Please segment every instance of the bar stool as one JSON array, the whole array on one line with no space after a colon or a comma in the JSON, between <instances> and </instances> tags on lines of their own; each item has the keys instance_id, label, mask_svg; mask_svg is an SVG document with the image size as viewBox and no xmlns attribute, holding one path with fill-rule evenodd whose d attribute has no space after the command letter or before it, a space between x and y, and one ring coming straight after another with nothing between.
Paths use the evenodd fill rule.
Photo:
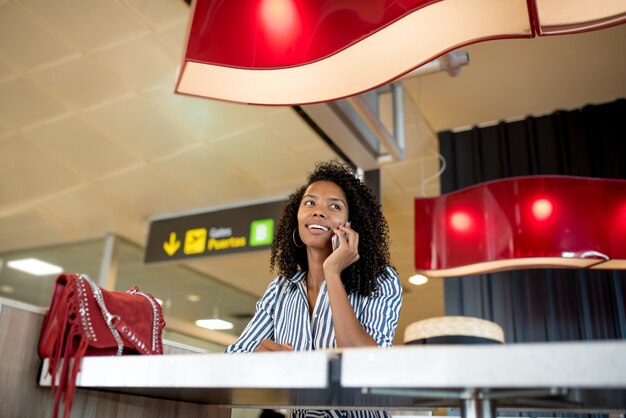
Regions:
<instances>
[{"instance_id":1,"label":"bar stool","mask_svg":"<svg viewBox=\"0 0 626 418\"><path fill-rule=\"evenodd\" d=\"M491 321L478 318L463 316L445 316L426 319L415 322L406 327L404 335L404 344L410 345L429 344L503 344L505 340L503 329L497 324ZM495 402L487 397L482 396L477 389L459 396L461 401L461 418L496 418Z\"/></svg>"},{"instance_id":2,"label":"bar stool","mask_svg":"<svg viewBox=\"0 0 626 418\"><path fill-rule=\"evenodd\" d=\"M485 344L504 343L505 341L503 329L497 324L491 321L478 318L463 316L444 316L426 319L415 322L406 327L404 337L404 344Z\"/></svg>"}]
</instances>

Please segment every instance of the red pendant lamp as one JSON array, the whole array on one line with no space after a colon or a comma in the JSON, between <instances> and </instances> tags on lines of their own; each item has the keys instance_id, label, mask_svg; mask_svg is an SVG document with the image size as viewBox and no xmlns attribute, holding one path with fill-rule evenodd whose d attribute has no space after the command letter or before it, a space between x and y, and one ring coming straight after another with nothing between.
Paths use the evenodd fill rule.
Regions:
<instances>
[{"instance_id":1,"label":"red pendant lamp","mask_svg":"<svg viewBox=\"0 0 626 418\"><path fill-rule=\"evenodd\" d=\"M195 0L189 27L187 47L176 85L178 93L244 103L283 105L312 103L333 100L357 94L384 84L452 50L468 44L492 39L566 33L600 28L626 22L626 2L621 0L533 0L270 0Z\"/></svg>"},{"instance_id":2,"label":"red pendant lamp","mask_svg":"<svg viewBox=\"0 0 626 418\"><path fill-rule=\"evenodd\" d=\"M530 176L503 179L479 184L434 198L415 199L415 268L421 273L431 277L461 276L513 269L546 268L626 269L626 180L557 176Z\"/></svg>"}]
</instances>

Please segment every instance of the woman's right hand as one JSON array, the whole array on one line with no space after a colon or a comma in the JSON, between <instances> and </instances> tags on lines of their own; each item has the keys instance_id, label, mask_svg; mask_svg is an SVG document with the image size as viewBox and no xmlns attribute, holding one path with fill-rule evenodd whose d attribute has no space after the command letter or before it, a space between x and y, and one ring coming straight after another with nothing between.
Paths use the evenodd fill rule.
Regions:
<instances>
[{"instance_id":1,"label":"woman's right hand","mask_svg":"<svg viewBox=\"0 0 626 418\"><path fill-rule=\"evenodd\" d=\"M292 345L287 343L285 344L279 344L272 340L267 339L263 339L258 347L253 351L256 352L281 351L293 351Z\"/></svg>"}]
</instances>

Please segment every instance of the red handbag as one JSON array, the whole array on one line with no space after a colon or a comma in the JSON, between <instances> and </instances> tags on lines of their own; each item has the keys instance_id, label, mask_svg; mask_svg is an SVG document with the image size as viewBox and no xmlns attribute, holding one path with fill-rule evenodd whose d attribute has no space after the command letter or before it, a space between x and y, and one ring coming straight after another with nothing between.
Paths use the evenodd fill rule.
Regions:
<instances>
[{"instance_id":1,"label":"red handbag","mask_svg":"<svg viewBox=\"0 0 626 418\"><path fill-rule=\"evenodd\" d=\"M49 309L44 319L38 347L39 358L49 358L48 372L52 377L52 385L55 401L53 417L57 418L62 394L64 394L64 417L69 417L75 388L76 377L80 369L81 360L85 356L133 354L162 354L162 331L165 325L161 306L152 295L142 292L135 288L125 292L114 292L101 289L85 275L73 274L62 274L56 280ZM60 378L57 384L56 376L60 369Z\"/></svg>"}]
</instances>

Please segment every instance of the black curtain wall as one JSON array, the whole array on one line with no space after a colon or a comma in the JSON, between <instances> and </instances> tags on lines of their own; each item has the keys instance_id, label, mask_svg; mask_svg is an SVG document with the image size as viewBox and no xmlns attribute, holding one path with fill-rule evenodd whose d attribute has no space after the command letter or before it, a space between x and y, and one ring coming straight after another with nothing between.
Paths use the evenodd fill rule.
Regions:
<instances>
[{"instance_id":1,"label":"black curtain wall","mask_svg":"<svg viewBox=\"0 0 626 418\"><path fill-rule=\"evenodd\" d=\"M626 179L626 98L611 103L589 106L574 111L559 111L547 116L531 117L515 122L504 122L490 127L476 127L463 132L439 132L440 152L448 163L441 179L443 194L481 182L513 176L558 174L578 176ZM605 271L558 269L535 269L445 279L445 315L475 316L496 322L504 328L507 342L524 342L617 339L626 339L626 273L621 271Z\"/></svg>"}]
</instances>

